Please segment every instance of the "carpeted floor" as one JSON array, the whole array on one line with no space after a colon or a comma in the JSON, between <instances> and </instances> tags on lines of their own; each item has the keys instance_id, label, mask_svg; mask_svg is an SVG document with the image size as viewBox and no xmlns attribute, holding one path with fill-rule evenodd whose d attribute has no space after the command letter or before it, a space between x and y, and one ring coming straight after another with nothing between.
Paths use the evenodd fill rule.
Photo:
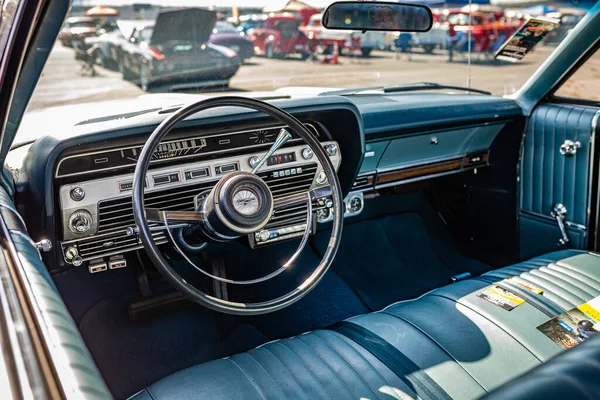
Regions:
<instances>
[{"instance_id":1,"label":"carpeted floor","mask_svg":"<svg viewBox=\"0 0 600 400\"><path fill-rule=\"evenodd\" d=\"M419 206L398 214L346 224L341 245L333 265L335 271L360 297L371 311L379 310L395 302L417 297L435 288L451 283L451 276L468 271L474 276L487 271L492 267L461 255L450 239L441 220L424 201ZM329 239L329 232L321 232L312 239L317 251L321 254Z\"/></svg>"}]
</instances>

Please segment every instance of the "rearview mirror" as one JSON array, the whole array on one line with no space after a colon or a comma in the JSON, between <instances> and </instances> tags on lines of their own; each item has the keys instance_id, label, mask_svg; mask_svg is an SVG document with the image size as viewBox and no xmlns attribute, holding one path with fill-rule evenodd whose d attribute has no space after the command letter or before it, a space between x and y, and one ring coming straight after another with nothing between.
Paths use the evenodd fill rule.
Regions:
<instances>
[{"instance_id":1,"label":"rearview mirror","mask_svg":"<svg viewBox=\"0 0 600 400\"><path fill-rule=\"evenodd\" d=\"M430 31L433 23L433 17L430 8L421 5L371 1L343 1L333 3L323 12L322 25L328 29L345 30L374 31L424 32Z\"/></svg>"}]
</instances>

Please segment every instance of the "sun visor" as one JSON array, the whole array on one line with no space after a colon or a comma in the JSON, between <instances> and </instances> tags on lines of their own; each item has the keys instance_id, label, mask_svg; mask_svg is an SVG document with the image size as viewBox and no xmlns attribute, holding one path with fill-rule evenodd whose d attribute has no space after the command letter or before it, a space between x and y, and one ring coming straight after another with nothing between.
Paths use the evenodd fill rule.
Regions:
<instances>
[{"instance_id":1,"label":"sun visor","mask_svg":"<svg viewBox=\"0 0 600 400\"><path fill-rule=\"evenodd\" d=\"M151 39L151 44L160 44L175 41L180 42L203 43L207 42L211 34L217 18L216 12L194 8L188 9L170 9L162 11L157 18Z\"/></svg>"}]
</instances>

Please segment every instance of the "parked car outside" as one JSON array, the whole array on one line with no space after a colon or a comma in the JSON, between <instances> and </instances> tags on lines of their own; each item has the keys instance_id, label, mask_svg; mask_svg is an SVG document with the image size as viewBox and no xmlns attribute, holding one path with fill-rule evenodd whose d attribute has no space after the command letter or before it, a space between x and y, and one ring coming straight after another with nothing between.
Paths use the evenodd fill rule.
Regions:
<instances>
[{"instance_id":1,"label":"parked car outside","mask_svg":"<svg viewBox=\"0 0 600 400\"><path fill-rule=\"evenodd\" d=\"M72 17L67 19L60 32L58 38L64 47L73 47L73 42L78 41L82 41L87 37L96 36L98 27L98 19L91 17Z\"/></svg>"},{"instance_id":2,"label":"parked car outside","mask_svg":"<svg viewBox=\"0 0 600 400\"><path fill-rule=\"evenodd\" d=\"M446 49L448 43L449 31L448 25L435 22L431 30L427 32L419 32L412 34L411 43L411 47L418 48L422 48L425 53L430 54L437 48L442 49Z\"/></svg>"},{"instance_id":3,"label":"parked car outside","mask_svg":"<svg viewBox=\"0 0 600 400\"><path fill-rule=\"evenodd\" d=\"M119 67L124 79L136 81L144 91L159 83L170 85L171 90L188 87L227 86L231 77L238 71L241 62L236 52L225 47L207 43L216 20L216 12L198 9L184 9L186 10L165 11L160 13L155 24L135 27L128 41L123 43Z\"/></svg>"},{"instance_id":4,"label":"parked car outside","mask_svg":"<svg viewBox=\"0 0 600 400\"><path fill-rule=\"evenodd\" d=\"M383 49L387 47L387 44L392 44L387 42L386 32L372 31L368 31L364 33L357 31L343 30L345 31L325 29L321 24L322 14L316 14L311 16L307 25L299 28L309 39L312 47L318 45L326 45L337 42L341 50L359 50L363 56L368 57L373 49Z\"/></svg>"},{"instance_id":5,"label":"parked car outside","mask_svg":"<svg viewBox=\"0 0 600 400\"><path fill-rule=\"evenodd\" d=\"M236 52L242 61L254 56L254 46L253 41L248 38L244 33L238 31L234 26L227 22L223 21L217 21L213 29L208 42L217 45L229 48Z\"/></svg>"},{"instance_id":6,"label":"parked car outside","mask_svg":"<svg viewBox=\"0 0 600 400\"><path fill-rule=\"evenodd\" d=\"M119 66L123 44L128 41L135 27L140 26L151 25L154 21L128 20L118 20L114 25L113 29L99 29L96 36L89 37L84 40L86 45L90 46L96 44L98 47L96 62L103 67L108 69L117 70Z\"/></svg>"},{"instance_id":7,"label":"parked car outside","mask_svg":"<svg viewBox=\"0 0 600 400\"><path fill-rule=\"evenodd\" d=\"M248 29L247 36L253 40L255 53L270 58L294 54L299 54L302 58L306 58L310 53L307 36L299 30L302 20L295 16L291 15L272 15L255 22L254 28Z\"/></svg>"}]
</instances>

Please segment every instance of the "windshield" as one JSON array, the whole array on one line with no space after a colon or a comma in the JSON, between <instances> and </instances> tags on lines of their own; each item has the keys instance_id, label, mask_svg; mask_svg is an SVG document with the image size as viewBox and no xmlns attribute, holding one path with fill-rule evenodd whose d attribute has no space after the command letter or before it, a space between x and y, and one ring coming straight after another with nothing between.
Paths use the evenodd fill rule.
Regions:
<instances>
[{"instance_id":1,"label":"windshield","mask_svg":"<svg viewBox=\"0 0 600 400\"><path fill-rule=\"evenodd\" d=\"M321 27L320 18L328 2L319 0L280 2L270 1L261 5L250 5L248 1L230 0L224 3L204 1L201 7L190 9L172 9L172 2L155 0L141 7L133 0L118 0L108 4L119 12L117 16L99 17L98 25L118 26L124 36L94 34L59 36L29 105L27 115L59 106L98 103L95 107L81 108L85 114L71 113L78 121L122 114L124 109L135 112L156 107L154 94L161 94L161 106L170 106L194 100L179 94L212 94L260 92L262 96L316 94L349 88L402 85L420 82L433 82L443 85L468 86L502 96L516 92L549 56L583 17L592 3L581 2L564 8L554 3L504 2L505 6L486 4L473 5L471 10L465 0L451 3L427 1L433 12L434 20L433 29L424 33L370 32L329 30ZM530 17L550 17L562 22L548 34L536 39L535 47L521 60L510 62L496 59L495 54ZM93 2L81 2L80 6L72 8L70 17L82 17ZM131 38L132 24L138 28L137 38ZM218 35L217 32L236 32L235 35ZM451 88L452 93L466 93ZM131 101L124 105L116 100Z\"/></svg>"}]
</instances>

